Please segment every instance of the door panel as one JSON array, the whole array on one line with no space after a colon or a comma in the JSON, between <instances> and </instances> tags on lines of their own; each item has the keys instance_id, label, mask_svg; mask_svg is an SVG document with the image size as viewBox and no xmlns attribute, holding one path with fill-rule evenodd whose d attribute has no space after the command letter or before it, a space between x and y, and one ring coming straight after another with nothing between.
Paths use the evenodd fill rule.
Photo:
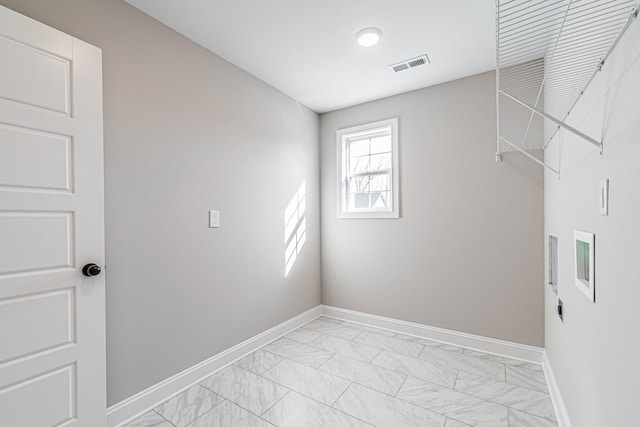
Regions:
<instances>
[{"instance_id":1,"label":"door panel","mask_svg":"<svg viewBox=\"0 0 640 427\"><path fill-rule=\"evenodd\" d=\"M72 174L71 137L11 126L0 125L0 187L17 187L71 191Z\"/></svg>"},{"instance_id":2,"label":"door panel","mask_svg":"<svg viewBox=\"0 0 640 427\"><path fill-rule=\"evenodd\" d=\"M0 82L0 97L6 100L25 104L68 115L70 111L70 64L68 59L58 57L46 52L4 37L0 37L0 58L11 58L11 61L0 61L0 74L4 77Z\"/></svg>"},{"instance_id":3,"label":"door panel","mask_svg":"<svg viewBox=\"0 0 640 427\"><path fill-rule=\"evenodd\" d=\"M65 289L59 291L42 293L0 301L0 336L8 337L9 341L4 343L0 348L0 365L13 359L20 358L75 342L74 295L74 289ZM42 318L46 318L46 322L42 322Z\"/></svg>"},{"instance_id":4,"label":"door panel","mask_svg":"<svg viewBox=\"0 0 640 427\"><path fill-rule=\"evenodd\" d=\"M0 277L4 274L26 272L36 270L44 270L65 267L73 267L74 249L73 214L69 212L0 212L0 235L4 237L0 242Z\"/></svg>"},{"instance_id":5,"label":"door panel","mask_svg":"<svg viewBox=\"0 0 640 427\"><path fill-rule=\"evenodd\" d=\"M0 391L0 409L3 419L17 420L11 427L19 427L72 425L76 424L75 420L77 416L75 401L76 378L75 365L72 364L21 382L10 387ZM37 411L32 405L37 403Z\"/></svg>"},{"instance_id":6,"label":"door panel","mask_svg":"<svg viewBox=\"0 0 640 427\"><path fill-rule=\"evenodd\" d=\"M74 426L101 427L106 425L105 354L105 305L104 274L89 278L82 275L82 266L88 263L104 264L104 221L102 135L102 95L101 52L97 48L0 6L0 343L0 425L32 427Z\"/></svg>"}]
</instances>

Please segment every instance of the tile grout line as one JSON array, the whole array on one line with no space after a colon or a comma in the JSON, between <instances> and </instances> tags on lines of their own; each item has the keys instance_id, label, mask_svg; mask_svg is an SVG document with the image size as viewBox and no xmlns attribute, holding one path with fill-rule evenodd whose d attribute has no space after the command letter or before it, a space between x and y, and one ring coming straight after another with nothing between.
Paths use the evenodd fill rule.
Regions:
<instances>
[{"instance_id":1,"label":"tile grout line","mask_svg":"<svg viewBox=\"0 0 640 427\"><path fill-rule=\"evenodd\" d=\"M176 427L176 424L175 424L161 414L156 411L154 410L156 409L152 409L152 412L154 412L159 415L159 416L165 420L170 424L175 427Z\"/></svg>"},{"instance_id":2,"label":"tile grout line","mask_svg":"<svg viewBox=\"0 0 640 427\"><path fill-rule=\"evenodd\" d=\"M417 356L414 357L419 359L419 357L425 350L425 349L427 346L423 344L419 344L422 345L422 349L421 347L420 351Z\"/></svg>"},{"instance_id":3,"label":"tile grout line","mask_svg":"<svg viewBox=\"0 0 640 427\"><path fill-rule=\"evenodd\" d=\"M347 412L339 408L336 408L335 405L340 399L354 383L355 382L351 382L350 384L336 400L330 407L331 408L344 414L348 416L358 420L368 425L374 426L372 424L354 415L350 414Z\"/></svg>"},{"instance_id":4,"label":"tile grout line","mask_svg":"<svg viewBox=\"0 0 640 427\"><path fill-rule=\"evenodd\" d=\"M316 369L322 372L325 372L318 369L323 366L331 360L336 356L337 352L333 352L334 354L329 358L325 361L320 364Z\"/></svg>"},{"instance_id":5,"label":"tile grout line","mask_svg":"<svg viewBox=\"0 0 640 427\"><path fill-rule=\"evenodd\" d=\"M383 349L379 349L378 353L368 362L365 362L372 365L373 366L376 366L374 365L373 365L373 361L382 353Z\"/></svg>"},{"instance_id":6,"label":"tile grout line","mask_svg":"<svg viewBox=\"0 0 640 427\"><path fill-rule=\"evenodd\" d=\"M365 332L365 331L360 329L359 332L360 330L360 332L351 338L350 341L356 342L355 339L361 335L361 334ZM355 328L353 329L358 329L356 328Z\"/></svg>"},{"instance_id":7,"label":"tile grout line","mask_svg":"<svg viewBox=\"0 0 640 427\"><path fill-rule=\"evenodd\" d=\"M383 352L384 351L385 351L384 349L380 349L380 350L376 356L369 362L367 362L373 366L378 366L374 364L374 363Z\"/></svg>"},{"instance_id":8,"label":"tile grout line","mask_svg":"<svg viewBox=\"0 0 640 427\"><path fill-rule=\"evenodd\" d=\"M178 393L162 401L149 410L139 416L138 418L147 414L153 412L157 414L163 418L168 422L175 426L176 425L156 409L165 404L171 400L181 395L196 386L200 386L209 392L214 394L222 399L225 399L222 396L203 386L198 382L196 382ZM216 403L211 409L217 405ZM122 427L127 427L128 423L127 425Z\"/></svg>"},{"instance_id":9,"label":"tile grout line","mask_svg":"<svg viewBox=\"0 0 640 427\"><path fill-rule=\"evenodd\" d=\"M223 398L223 400L227 400L231 403L248 412L260 418L260 414L257 414L248 408L246 408L242 406L221 394L211 389L200 383L198 383L198 384ZM260 375L236 365L230 365L228 366L233 366L239 369L256 376L260 377L264 380L271 382L280 386L288 390L286 394L285 392L285 396L291 389L288 387L286 387ZM214 374L209 377L206 378L209 378L216 374ZM225 370L227 369L226 367Z\"/></svg>"},{"instance_id":10,"label":"tile grout line","mask_svg":"<svg viewBox=\"0 0 640 427\"><path fill-rule=\"evenodd\" d=\"M268 421L263 419L261 416L257 415L249 410L230 400L229 401L230 403L236 406L242 410L246 411L246 412L255 416L266 423L273 426L273 424L272 423Z\"/></svg>"},{"instance_id":11,"label":"tile grout line","mask_svg":"<svg viewBox=\"0 0 640 427\"><path fill-rule=\"evenodd\" d=\"M507 383L507 369L506 364L502 364L505 366L503 366L504 370L504 382Z\"/></svg>"},{"instance_id":12,"label":"tile grout line","mask_svg":"<svg viewBox=\"0 0 640 427\"><path fill-rule=\"evenodd\" d=\"M458 390L456 390L456 386L460 371L461 370L457 370L456 373L456 378L455 378L452 390L456 391L460 391Z\"/></svg>"},{"instance_id":13,"label":"tile grout line","mask_svg":"<svg viewBox=\"0 0 640 427\"><path fill-rule=\"evenodd\" d=\"M335 409L334 406L337 402L345 393L351 386L353 383L352 381L346 380L344 380L349 382L349 384L340 394L333 402L331 405L325 404L326 405ZM322 403L321 401L320 403Z\"/></svg>"},{"instance_id":14,"label":"tile grout line","mask_svg":"<svg viewBox=\"0 0 640 427\"><path fill-rule=\"evenodd\" d=\"M209 393L216 397L221 399L217 402L210 408L208 410L197 416L186 424L186 426L193 423L194 421L215 408L226 399L221 395L215 392L214 392L198 383L196 383L187 389L162 403L161 406L178 396L186 392L188 397L188 392L194 388L194 387L198 387L202 388L205 392ZM204 399L201 399L197 402L200 404L207 398L205 397ZM164 415L157 411L161 416L167 419ZM191 406L190 404L186 406Z\"/></svg>"},{"instance_id":15,"label":"tile grout line","mask_svg":"<svg viewBox=\"0 0 640 427\"><path fill-rule=\"evenodd\" d=\"M263 411L261 415L259 415L259 418L263 419L262 416L263 415L265 414L274 407L283 399L290 393L292 392L292 389L291 389L287 387L284 388L287 388L287 392L266 409ZM265 421L269 422L266 420L265 420Z\"/></svg>"},{"instance_id":16,"label":"tile grout line","mask_svg":"<svg viewBox=\"0 0 640 427\"><path fill-rule=\"evenodd\" d=\"M354 383L353 381L349 381L350 383L340 395L333 403L333 404L329 406L336 409L338 408L335 408L335 405L346 392L351 388Z\"/></svg>"},{"instance_id":17,"label":"tile grout line","mask_svg":"<svg viewBox=\"0 0 640 427\"><path fill-rule=\"evenodd\" d=\"M403 381L394 396L395 397L401 400L403 400L398 397L400 390L401 392L402 388L406 382L409 377L408 375L405 375L405 377ZM398 371L393 371L396 372Z\"/></svg>"},{"instance_id":18,"label":"tile grout line","mask_svg":"<svg viewBox=\"0 0 640 427\"><path fill-rule=\"evenodd\" d=\"M288 359L283 358L283 360L281 360L273 366L267 369L263 372L259 374L257 373L255 374L265 379L270 380L263 375L272 370L284 362L284 360L290 360ZM250 370L249 372L251 372Z\"/></svg>"},{"instance_id":19,"label":"tile grout line","mask_svg":"<svg viewBox=\"0 0 640 427\"><path fill-rule=\"evenodd\" d=\"M321 333L318 332L318 333L320 336L314 339L310 342L308 344L317 348L321 348L313 344L315 342L323 337L329 336L327 334Z\"/></svg>"},{"instance_id":20,"label":"tile grout line","mask_svg":"<svg viewBox=\"0 0 640 427\"><path fill-rule=\"evenodd\" d=\"M221 399L218 403L216 403L213 407L206 411L202 414L195 418L185 425L185 427L189 427L195 423L195 421L212 411L225 401L229 400L223 397L224 396L219 395L216 393ZM228 401L232 403L234 402Z\"/></svg>"},{"instance_id":21,"label":"tile grout line","mask_svg":"<svg viewBox=\"0 0 640 427\"><path fill-rule=\"evenodd\" d=\"M241 367L237 366L238 368L262 378L264 380L270 382L286 389L286 393L278 399L276 401L260 414L256 414L247 408L244 408L235 402L234 402L229 399L231 402L251 413L252 413L260 418L265 413L274 406L278 402L293 390L289 387L275 381L260 374L256 374L252 372ZM274 368L278 365L284 362L284 360L282 360L271 368L265 371L265 373L270 370ZM291 361L294 362L296 361ZM298 363L300 362L295 362ZM306 366L308 365L303 365Z\"/></svg>"},{"instance_id":22,"label":"tile grout line","mask_svg":"<svg viewBox=\"0 0 640 427\"><path fill-rule=\"evenodd\" d=\"M279 401L290 392L294 392L315 401L316 402L318 403L327 404L320 401L313 397L309 396L306 394L302 392L296 390L269 378L264 378L274 383L287 389L288 390L286 394L279 399L277 400ZM326 373L323 371L319 371L318 369L319 372L331 375L331 374ZM276 405L274 404L268 409L272 409L270 408ZM335 378L341 379L343 379L339 377ZM313 369L317 369L315 368L310 368ZM343 390L343 392L341 394L345 392ZM264 414L266 411L262 413Z\"/></svg>"}]
</instances>

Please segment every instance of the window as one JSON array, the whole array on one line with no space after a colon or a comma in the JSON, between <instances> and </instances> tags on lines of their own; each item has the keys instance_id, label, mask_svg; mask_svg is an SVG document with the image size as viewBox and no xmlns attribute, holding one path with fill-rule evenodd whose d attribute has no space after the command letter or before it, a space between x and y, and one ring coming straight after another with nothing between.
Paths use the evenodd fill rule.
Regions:
<instances>
[{"instance_id":1,"label":"window","mask_svg":"<svg viewBox=\"0 0 640 427\"><path fill-rule=\"evenodd\" d=\"M391 119L359 126L338 130L337 135L338 169L338 218L399 218L398 185L398 147L397 118Z\"/></svg>"}]
</instances>

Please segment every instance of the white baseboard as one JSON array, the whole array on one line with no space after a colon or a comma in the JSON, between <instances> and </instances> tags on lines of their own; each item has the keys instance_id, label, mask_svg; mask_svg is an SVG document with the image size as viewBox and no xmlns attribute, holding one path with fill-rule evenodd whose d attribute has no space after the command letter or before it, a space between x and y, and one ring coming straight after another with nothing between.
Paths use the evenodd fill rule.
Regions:
<instances>
[{"instance_id":1,"label":"white baseboard","mask_svg":"<svg viewBox=\"0 0 640 427\"><path fill-rule=\"evenodd\" d=\"M133 419L189 387L241 358L312 320L321 315L322 307L319 305L268 330L230 348L163 381L127 399L112 406L107 409L107 426L112 427L120 426Z\"/></svg>"},{"instance_id":2,"label":"white baseboard","mask_svg":"<svg viewBox=\"0 0 640 427\"><path fill-rule=\"evenodd\" d=\"M415 323L355 311L323 305L322 310L323 315L337 319L349 321L418 337L450 344L501 356L538 364L542 363L543 348L490 338L456 331L438 328Z\"/></svg>"},{"instance_id":3,"label":"white baseboard","mask_svg":"<svg viewBox=\"0 0 640 427\"><path fill-rule=\"evenodd\" d=\"M427 339L432 340L538 364L542 363L544 349L440 328L324 305L319 305L303 313L179 373L107 409L107 427L118 427L148 411L159 404L232 363L321 315ZM547 376L550 387L555 384L555 392L558 397L557 385ZM571 424L560 424L560 427L571 427ZM550 368L545 366L545 376Z\"/></svg>"},{"instance_id":4,"label":"white baseboard","mask_svg":"<svg viewBox=\"0 0 640 427\"><path fill-rule=\"evenodd\" d=\"M563 400L551 366L550 361L545 350L543 354L543 368L547 384L559 427L573 427L569 418L568 413Z\"/></svg>"}]
</instances>

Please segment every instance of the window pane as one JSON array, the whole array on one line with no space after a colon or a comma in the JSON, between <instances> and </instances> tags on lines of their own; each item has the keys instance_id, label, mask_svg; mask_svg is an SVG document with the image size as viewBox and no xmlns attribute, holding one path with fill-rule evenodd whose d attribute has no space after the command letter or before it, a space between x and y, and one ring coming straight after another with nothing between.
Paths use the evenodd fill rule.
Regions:
<instances>
[{"instance_id":1,"label":"window pane","mask_svg":"<svg viewBox=\"0 0 640 427\"><path fill-rule=\"evenodd\" d=\"M368 191L367 193L356 193L354 196L354 206L356 209L360 209L369 208L370 206L369 202L370 200Z\"/></svg>"},{"instance_id":2,"label":"window pane","mask_svg":"<svg viewBox=\"0 0 640 427\"><path fill-rule=\"evenodd\" d=\"M390 183L389 174L383 175L378 175L371 177L370 184L370 191L386 191L390 190Z\"/></svg>"},{"instance_id":3,"label":"window pane","mask_svg":"<svg viewBox=\"0 0 640 427\"><path fill-rule=\"evenodd\" d=\"M355 157L350 160L350 168L349 173L352 174L363 173L368 171L370 166L369 163L371 158L367 155L368 156Z\"/></svg>"},{"instance_id":4,"label":"window pane","mask_svg":"<svg viewBox=\"0 0 640 427\"><path fill-rule=\"evenodd\" d=\"M362 140L354 141L349 143L349 151L351 157L367 155L369 154L369 139Z\"/></svg>"},{"instance_id":5,"label":"window pane","mask_svg":"<svg viewBox=\"0 0 640 427\"><path fill-rule=\"evenodd\" d=\"M371 195L371 207L385 207L384 203L381 200L381 192L372 192Z\"/></svg>"},{"instance_id":6,"label":"window pane","mask_svg":"<svg viewBox=\"0 0 640 427\"><path fill-rule=\"evenodd\" d=\"M391 152L391 136L389 135L373 138L371 140L371 153L374 154L378 153Z\"/></svg>"},{"instance_id":7,"label":"window pane","mask_svg":"<svg viewBox=\"0 0 640 427\"><path fill-rule=\"evenodd\" d=\"M369 171L386 170L391 169L391 153L372 155L370 162Z\"/></svg>"},{"instance_id":8,"label":"window pane","mask_svg":"<svg viewBox=\"0 0 640 427\"><path fill-rule=\"evenodd\" d=\"M389 206L389 200L390 194L389 190L384 192L380 192L372 193L372 207L377 208L388 208ZM374 198L374 193L375 195L375 201Z\"/></svg>"},{"instance_id":9,"label":"window pane","mask_svg":"<svg viewBox=\"0 0 640 427\"><path fill-rule=\"evenodd\" d=\"M370 176L358 176L356 177L351 177L349 180L349 193L361 193L369 191L369 186Z\"/></svg>"}]
</instances>

